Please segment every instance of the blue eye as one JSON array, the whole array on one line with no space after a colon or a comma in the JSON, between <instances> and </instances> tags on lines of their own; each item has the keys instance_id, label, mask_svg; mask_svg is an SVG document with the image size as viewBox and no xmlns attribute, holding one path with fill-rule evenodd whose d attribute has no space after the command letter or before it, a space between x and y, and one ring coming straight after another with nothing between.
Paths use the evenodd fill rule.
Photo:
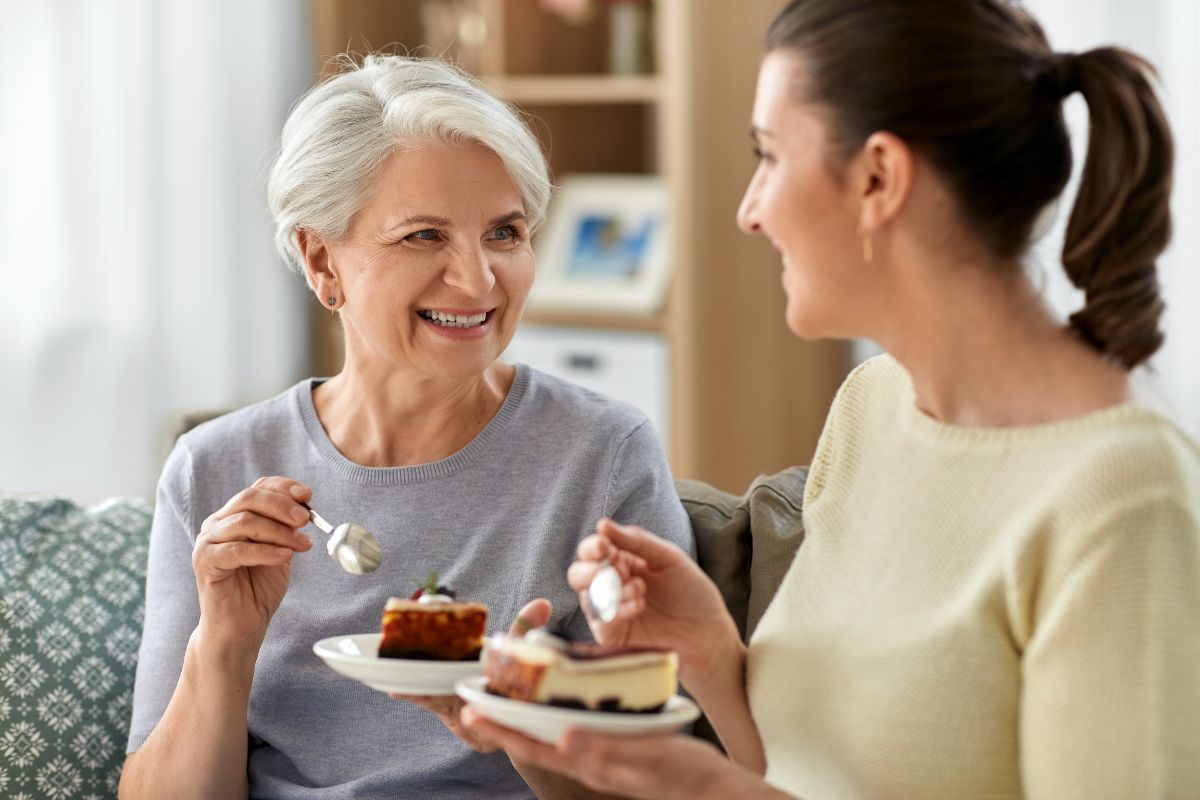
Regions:
<instances>
[{"instance_id":1,"label":"blue eye","mask_svg":"<svg viewBox=\"0 0 1200 800\"><path fill-rule=\"evenodd\" d=\"M492 238L499 241L509 241L518 239L520 236L519 232L513 225L502 225L492 230Z\"/></svg>"},{"instance_id":2,"label":"blue eye","mask_svg":"<svg viewBox=\"0 0 1200 800\"><path fill-rule=\"evenodd\" d=\"M423 229L413 233L405 238L425 242L436 242L440 237L439 231L432 229Z\"/></svg>"}]
</instances>

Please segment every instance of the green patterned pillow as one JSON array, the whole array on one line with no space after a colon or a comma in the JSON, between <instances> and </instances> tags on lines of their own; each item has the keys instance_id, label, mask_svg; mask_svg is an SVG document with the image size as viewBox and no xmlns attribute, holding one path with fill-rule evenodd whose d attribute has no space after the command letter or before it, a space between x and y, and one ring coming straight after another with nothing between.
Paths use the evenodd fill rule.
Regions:
<instances>
[{"instance_id":1,"label":"green patterned pillow","mask_svg":"<svg viewBox=\"0 0 1200 800\"><path fill-rule=\"evenodd\" d=\"M86 510L63 498L0 496L0 797L18 800L115 797L129 726L133 682L144 612L144 578L151 510L142 500L112 500Z\"/></svg>"}]
</instances>

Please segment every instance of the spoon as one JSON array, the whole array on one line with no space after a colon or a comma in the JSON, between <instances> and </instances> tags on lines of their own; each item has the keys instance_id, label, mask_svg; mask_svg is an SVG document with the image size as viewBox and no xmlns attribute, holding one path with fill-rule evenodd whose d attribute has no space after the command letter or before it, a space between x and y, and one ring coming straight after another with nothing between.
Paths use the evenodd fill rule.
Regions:
<instances>
[{"instance_id":1,"label":"spoon","mask_svg":"<svg viewBox=\"0 0 1200 800\"><path fill-rule=\"evenodd\" d=\"M302 504L308 509L310 520L320 529L329 536L326 547L330 556L346 572L357 575L361 575L373 572L380 566L382 558L381 548L375 537L362 526L358 524L346 523L332 526L307 504Z\"/></svg>"},{"instance_id":2,"label":"spoon","mask_svg":"<svg viewBox=\"0 0 1200 800\"><path fill-rule=\"evenodd\" d=\"M589 584L586 593L587 602L593 612L602 622L609 623L614 619L618 611L622 590L622 582L618 571L606 559Z\"/></svg>"}]
</instances>

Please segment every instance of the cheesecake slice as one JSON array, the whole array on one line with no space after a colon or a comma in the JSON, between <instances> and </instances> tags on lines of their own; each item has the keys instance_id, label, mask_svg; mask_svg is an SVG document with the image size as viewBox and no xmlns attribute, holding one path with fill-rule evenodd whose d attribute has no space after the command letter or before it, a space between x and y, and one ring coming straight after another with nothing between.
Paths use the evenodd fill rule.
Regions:
<instances>
[{"instance_id":1,"label":"cheesecake slice","mask_svg":"<svg viewBox=\"0 0 1200 800\"><path fill-rule=\"evenodd\" d=\"M485 644L482 661L487 692L507 698L568 708L629 713L650 713L660 711L677 690L677 657L674 652L657 650L620 650L589 643L567 642L536 629L524 637L499 635L489 637Z\"/></svg>"},{"instance_id":2,"label":"cheesecake slice","mask_svg":"<svg viewBox=\"0 0 1200 800\"><path fill-rule=\"evenodd\" d=\"M439 588L432 591L419 591L408 599L393 597L388 599L383 613L379 656L385 658L454 661L465 661L479 658L487 622L487 606L481 603L456 601L452 594L446 594Z\"/></svg>"}]
</instances>

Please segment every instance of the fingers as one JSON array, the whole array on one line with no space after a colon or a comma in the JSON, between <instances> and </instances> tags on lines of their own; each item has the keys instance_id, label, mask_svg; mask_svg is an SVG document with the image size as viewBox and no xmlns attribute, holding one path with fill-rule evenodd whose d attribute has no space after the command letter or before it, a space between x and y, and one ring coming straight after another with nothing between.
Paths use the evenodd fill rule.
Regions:
<instances>
[{"instance_id":1,"label":"fingers","mask_svg":"<svg viewBox=\"0 0 1200 800\"><path fill-rule=\"evenodd\" d=\"M506 751L512 761L567 775L596 790L634 797L662 797L663 793L659 774L672 743L670 736L662 735L622 738L594 734L579 730L569 730L554 744L547 744L496 724L468 705L461 713L462 724L478 738Z\"/></svg>"},{"instance_id":2,"label":"fingers","mask_svg":"<svg viewBox=\"0 0 1200 800\"><path fill-rule=\"evenodd\" d=\"M249 541L280 546L295 550L307 550L311 545L311 539L294 528L251 511L239 511L227 517L214 521L202 528L201 537L207 544L220 544L243 541Z\"/></svg>"},{"instance_id":3,"label":"fingers","mask_svg":"<svg viewBox=\"0 0 1200 800\"><path fill-rule=\"evenodd\" d=\"M577 558L581 561L600 561L607 560L611 563L626 567L632 571L642 571L666 566L686 556L677 546L636 526L622 525L603 517L597 522L597 533L583 539L577 549Z\"/></svg>"},{"instance_id":4,"label":"fingers","mask_svg":"<svg viewBox=\"0 0 1200 800\"><path fill-rule=\"evenodd\" d=\"M678 787L681 775L671 775L673 764L669 754L675 739L671 734L656 734L632 737L618 737L594 733L578 729L567 729L556 742L555 750L559 760L558 771L568 770L575 779L599 791L633 797L662 797L662 787L655 786L665 780ZM680 796L696 796L691 791Z\"/></svg>"},{"instance_id":5,"label":"fingers","mask_svg":"<svg viewBox=\"0 0 1200 800\"><path fill-rule=\"evenodd\" d=\"M197 575L203 575L212 570L226 572L243 567L279 565L289 560L295 552L293 548L239 541L197 549L194 559Z\"/></svg>"},{"instance_id":6,"label":"fingers","mask_svg":"<svg viewBox=\"0 0 1200 800\"><path fill-rule=\"evenodd\" d=\"M552 604L544 598L536 598L525 605L520 611L508 630L510 634L522 636L529 630L546 626L550 620L552 612Z\"/></svg>"},{"instance_id":7,"label":"fingers","mask_svg":"<svg viewBox=\"0 0 1200 800\"><path fill-rule=\"evenodd\" d=\"M440 716L457 716L464 704L462 700L456 696L417 695L396 693L389 693L390 697L410 702L434 713Z\"/></svg>"},{"instance_id":8,"label":"fingers","mask_svg":"<svg viewBox=\"0 0 1200 800\"><path fill-rule=\"evenodd\" d=\"M301 502L311 496L311 490L296 481L281 477L259 478L255 484L238 493L202 525L201 537L207 545L241 541L250 541L304 551L311 547L311 540L296 530L308 523L308 511Z\"/></svg>"},{"instance_id":9,"label":"fingers","mask_svg":"<svg viewBox=\"0 0 1200 800\"><path fill-rule=\"evenodd\" d=\"M608 630L614 630L642 614L646 606L646 582L636 577L623 584L621 595L616 614L611 621L606 623L594 614L585 588L579 592L580 606L597 641L608 644Z\"/></svg>"},{"instance_id":10,"label":"fingers","mask_svg":"<svg viewBox=\"0 0 1200 800\"><path fill-rule=\"evenodd\" d=\"M561 772L561 758L554 746L533 740L515 731L496 724L468 705L460 712L460 720L463 726L477 740L497 749L504 749L513 760L532 765L557 772Z\"/></svg>"},{"instance_id":11,"label":"fingers","mask_svg":"<svg viewBox=\"0 0 1200 800\"><path fill-rule=\"evenodd\" d=\"M606 540L618 550L641 559L648 569L656 569L670 564L685 556L677 546L652 534L637 526L619 524L610 519L602 518L597 525L597 537Z\"/></svg>"},{"instance_id":12,"label":"fingers","mask_svg":"<svg viewBox=\"0 0 1200 800\"><path fill-rule=\"evenodd\" d=\"M569 585L577 591L581 591L589 585L597 572L607 562L616 568L621 576L623 582L628 582L632 577L646 574L651 570L647 560L628 551L620 549L607 539L598 535L593 535L582 540L577 550L577 560L569 566L567 576Z\"/></svg>"},{"instance_id":13,"label":"fingers","mask_svg":"<svg viewBox=\"0 0 1200 800\"><path fill-rule=\"evenodd\" d=\"M311 489L289 478L275 476L260 479L251 486L237 494L203 523L193 553L193 566L198 576L207 576L207 580L223 580L228 573L239 568L261 566L277 566L288 562L294 553L306 551L312 547L312 539L297 531L308 521L308 511L301 503L311 497Z\"/></svg>"},{"instance_id":14,"label":"fingers","mask_svg":"<svg viewBox=\"0 0 1200 800\"><path fill-rule=\"evenodd\" d=\"M305 485L286 477L274 476L259 478L253 485L235 495L212 516L220 520L240 511L252 511L262 516L274 519L280 523L294 528L301 527L309 521L308 510L303 504L311 497L311 490Z\"/></svg>"}]
</instances>

